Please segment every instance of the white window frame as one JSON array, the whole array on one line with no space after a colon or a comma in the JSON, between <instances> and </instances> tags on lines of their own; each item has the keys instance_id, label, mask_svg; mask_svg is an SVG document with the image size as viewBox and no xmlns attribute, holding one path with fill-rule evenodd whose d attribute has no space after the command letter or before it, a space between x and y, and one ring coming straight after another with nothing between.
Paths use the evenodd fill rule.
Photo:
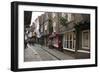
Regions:
<instances>
[{"instance_id":1,"label":"white window frame","mask_svg":"<svg viewBox=\"0 0 100 73\"><path fill-rule=\"evenodd\" d=\"M46 17L48 20L49 16L48 18L48 13L46 13Z\"/></svg>"},{"instance_id":2,"label":"white window frame","mask_svg":"<svg viewBox=\"0 0 100 73\"><path fill-rule=\"evenodd\" d=\"M90 39L90 31L88 30L83 30L82 33L82 48L85 49L90 49L90 45L89 47L90 43L90 40L89 39L88 41L88 47L84 46L83 40L85 40L83 38L84 32L88 32L89 34L88 33L88 38Z\"/></svg>"},{"instance_id":3,"label":"white window frame","mask_svg":"<svg viewBox=\"0 0 100 73\"><path fill-rule=\"evenodd\" d=\"M64 17L67 15L64 13L61 14L63 18Z\"/></svg>"},{"instance_id":4,"label":"white window frame","mask_svg":"<svg viewBox=\"0 0 100 73\"><path fill-rule=\"evenodd\" d=\"M45 27L45 30L47 30L48 26L47 22L48 23L47 21L44 27Z\"/></svg>"},{"instance_id":5,"label":"white window frame","mask_svg":"<svg viewBox=\"0 0 100 73\"><path fill-rule=\"evenodd\" d=\"M70 12L68 15L68 21L71 21L72 19L72 14Z\"/></svg>"},{"instance_id":6,"label":"white window frame","mask_svg":"<svg viewBox=\"0 0 100 73\"><path fill-rule=\"evenodd\" d=\"M56 14L54 13L52 13L52 17L55 18Z\"/></svg>"},{"instance_id":7,"label":"white window frame","mask_svg":"<svg viewBox=\"0 0 100 73\"><path fill-rule=\"evenodd\" d=\"M63 40L63 49L70 50L71 51L75 51L75 48L76 40L73 39L75 35L73 32L69 32L67 33L65 34ZM68 41L69 43L68 47L65 47L64 44L65 41ZM70 42L71 41L72 41L72 48L68 48L70 47ZM70 35L71 37L72 35L72 39L70 41ZM67 36L65 35L67 34ZM67 38L68 36L68 40ZM73 43L74 41L74 44ZM67 45L67 44L66 43L66 45ZM74 48L73 46L74 45Z\"/></svg>"}]
</instances>

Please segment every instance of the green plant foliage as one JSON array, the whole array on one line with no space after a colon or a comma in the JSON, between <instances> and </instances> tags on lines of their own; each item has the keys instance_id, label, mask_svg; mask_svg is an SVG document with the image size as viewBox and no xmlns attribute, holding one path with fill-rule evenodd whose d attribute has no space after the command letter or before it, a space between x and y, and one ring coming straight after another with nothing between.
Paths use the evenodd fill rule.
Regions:
<instances>
[{"instance_id":1,"label":"green plant foliage","mask_svg":"<svg viewBox=\"0 0 100 73\"><path fill-rule=\"evenodd\" d=\"M60 17L60 24L67 27L67 19L63 17Z\"/></svg>"}]
</instances>

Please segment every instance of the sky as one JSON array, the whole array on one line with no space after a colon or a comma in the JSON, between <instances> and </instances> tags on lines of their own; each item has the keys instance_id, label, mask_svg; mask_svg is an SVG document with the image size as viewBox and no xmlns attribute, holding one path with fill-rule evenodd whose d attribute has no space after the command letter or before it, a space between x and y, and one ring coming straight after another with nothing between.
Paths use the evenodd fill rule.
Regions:
<instances>
[{"instance_id":1,"label":"sky","mask_svg":"<svg viewBox=\"0 0 100 73\"><path fill-rule=\"evenodd\" d=\"M34 21L35 21L37 17L42 15L43 14L45 13L43 12L32 12L32 17L30 27ZM37 33L37 37L41 37L40 33L39 32L39 21L34 22L36 23L35 26L36 26L35 31Z\"/></svg>"},{"instance_id":2,"label":"sky","mask_svg":"<svg viewBox=\"0 0 100 73\"><path fill-rule=\"evenodd\" d=\"M33 22L34 22L37 17L45 13L43 12L32 12L32 17L30 26L31 26Z\"/></svg>"}]
</instances>

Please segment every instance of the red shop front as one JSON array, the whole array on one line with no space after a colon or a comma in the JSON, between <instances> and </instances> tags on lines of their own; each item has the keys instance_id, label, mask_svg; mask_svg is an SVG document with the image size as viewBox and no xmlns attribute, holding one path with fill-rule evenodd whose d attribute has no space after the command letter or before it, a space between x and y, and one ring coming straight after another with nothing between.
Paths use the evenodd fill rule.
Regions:
<instances>
[{"instance_id":1,"label":"red shop front","mask_svg":"<svg viewBox=\"0 0 100 73\"><path fill-rule=\"evenodd\" d=\"M53 34L49 36L49 37L52 42L52 45L54 48L58 48L56 49L62 50L62 35L61 34L53 33Z\"/></svg>"}]
</instances>

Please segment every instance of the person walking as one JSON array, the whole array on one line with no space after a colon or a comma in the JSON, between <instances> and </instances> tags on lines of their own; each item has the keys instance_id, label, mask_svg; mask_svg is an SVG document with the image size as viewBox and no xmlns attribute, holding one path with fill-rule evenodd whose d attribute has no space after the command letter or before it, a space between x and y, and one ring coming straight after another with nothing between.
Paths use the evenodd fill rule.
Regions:
<instances>
[{"instance_id":1,"label":"person walking","mask_svg":"<svg viewBox=\"0 0 100 73\"><path fill-rule=\"evenodd\" d=\"M24 44L25 50L27 48L28 38L26 32L25 35L25 39Z\"/></svg>"}]
</instances>

